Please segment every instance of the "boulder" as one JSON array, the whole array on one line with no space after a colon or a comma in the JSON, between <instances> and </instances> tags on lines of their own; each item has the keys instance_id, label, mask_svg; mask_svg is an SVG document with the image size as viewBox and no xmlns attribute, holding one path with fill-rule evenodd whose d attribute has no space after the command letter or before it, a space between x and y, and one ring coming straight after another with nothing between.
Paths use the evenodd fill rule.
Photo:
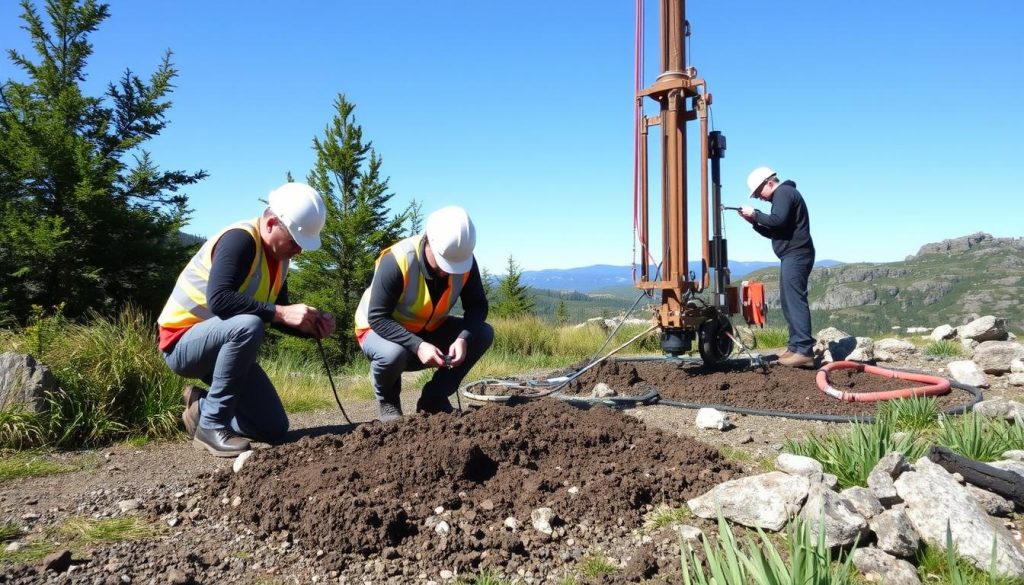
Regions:
<instances>
[{"instance_id":1,"label":"boulder","mask_svg":"<svg viewBox=\"0 0 1024 585\"><path fill-rule=\"evenodd\" d=\"M972 360L985 372L991 374L1001 374L1010 372L1012 367L1012 361L1016 359L1024 359L1024 345L1011 341L984 341L979 344L975 350Z\"/></svg>"},{"instance_id":2,"label":"boulder","mask_svg":"<svg viewBox=\"0 0 1024 585\"><path fill-rule=\"evenodd\" d=\"M947 528L951 534L960 555L982 571L989 570L994 547L997 556L996 573L1015 578L1024 577L1024 549L1007 529L989 516L965 487L959 484L949 472L925 457L914 463L914 470L905 472L894 482L897 492L906 504L905 511L918 534L930 546L945 551Z\"/></svg>"},{"instance_id":3,"label":"boulder","mask_svg":"<svg viewBox=\"0 0 1024 585\"><path fill-rule=\"evenodd\" d=\"M983 316L957 328L957 335L962 339L971 339L979 342L988 341L1001 341L1007 339L1006 320L990 316Z\"/></svg>"},{"instance_id":4,"label":"boulder","mask_svg":"<svg viewBox=\"0 0 1024 585\"><path fill-rule=\"evenodd\" d=\"M932 330L929 336L930 340L936 341L952 339L957 336L957 330L948 324L944 324Z\"/></svg>"},{"instance_id":5,"label":"boulder","mask_svg":"<svg viewBox=\"0 0 1024 585\"><path fill-rule=\"evenodd\" d=\"M758 527L768 530L777 531L783 528L788 520L797 514L808 495L810 481L806 478L775 471L764 474L736 479L720 484L704 494L688 501L687 505L694 514L702 518L709 519L716 518L719 511L728 520L751 527Z\"/></svg>"},{"instance_id":6,"label":"boulder","mask_svg":"<svg viewBox=\"0 0 1024 585\"><path fill-rule=\"evenodd\" d=\"M809 486L808 496L800 514L804 519L813 537L817 539L819 530L824 529L825 543L828 548L839 546L844 547L863 540L868 531L868 525L865 519L844 499L821 482L812 481Z\"/></svg>"},{"instance_id":7,"label":"boulder","mask_svg":"<svg viewBox=\"0 0 1024 585\"><path fill-rule=\"evenodd\" d=\"M865 580L869 582L880 582L889 585L920 585L920 580L915 567L910 563L892 556L876 548L859 548L853 552L852 562L856 569L865 576Z\"/></svg>"},{"instance_id":8,"label":"boulder","mask_svg":"<svg viewBox=\"0 0 1024 585\"><path fill-rule=\"evenodd\" d=\"M38 362L31 355L5 352L0 355L0 410L19 409L32 413L41 413L45 406L45 396L47 392L55 391L57 387L56 380L47 366Z\"/></svg>"},{"instance_id":9,"label":"boulder","mask_svg":"<svg viewBox=\"0 0 1024 585\"><path fill-rule=\"evenodd\" d=\"M894 338L886 338L874 342L873 350L875 359L882 362L895 361L904 358L913 356L918 353L918 348L912 343L905 340Z\"/></svg>"},{"instance_id":10,"label":"boulder","mask_svg":"<svg viewBox=\"0 0 1024 585\"><path fill-rule=\"evenodd\" d=\"M989 386L988 378L978 365L973 360L959 360L948 363L947 367L952 378L959 383L981 388L985 388Z\"/></svg>"}]
</instances>

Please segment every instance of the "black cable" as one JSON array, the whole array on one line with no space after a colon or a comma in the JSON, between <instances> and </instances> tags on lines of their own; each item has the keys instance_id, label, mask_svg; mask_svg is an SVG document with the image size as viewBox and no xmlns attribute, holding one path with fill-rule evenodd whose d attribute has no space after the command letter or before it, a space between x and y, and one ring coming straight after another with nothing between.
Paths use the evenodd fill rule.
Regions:
<instances>
[{"instance_id":1,"label":"black cable","mask_svg":"<svg viewBox=\"0 0 1024 585\"><path fill-rule=\"evenodd\" d=\"M322 358L323 364L331 386L337 404L346 422L351 425L353 424L347 415L342 405L335 386L328 362L326 354L321 341L319 338L314 338L319 349L320 354Z\"/></svg>"}]
</instances>

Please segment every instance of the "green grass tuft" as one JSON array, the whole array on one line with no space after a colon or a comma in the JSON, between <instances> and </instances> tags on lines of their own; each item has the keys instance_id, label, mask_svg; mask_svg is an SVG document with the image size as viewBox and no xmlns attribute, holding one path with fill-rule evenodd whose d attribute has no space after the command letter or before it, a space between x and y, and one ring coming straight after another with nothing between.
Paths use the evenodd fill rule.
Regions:
<instances>
[{"instance_id":1,"label":"green grass tuft","mask_svg":"<svg viewBox=\"0 0 1024 585\"><path fill-rule=\"evenodd\" d=\"M598 555L589 555L581 561L580 570L585 577L592 578L614 574L618 569L616 565L609 561L606 557Z\"/></svg>"},{"instance_id":2,"label":"green grass tuft","mask_svg":"<svg viewBox=\"0 0 1024 585\"><path fill-rule=\"evenodd\" d=\"M766 328L762 329L753 329L754 340L752 348L761 348L765 349L782 348L786 347L788 343L788 330L781 328Z\"/></svg>"},{"instance_id":3,"label":"green grass tuft","mask_svg":"<svg viewBox=\"0 0 1024 585\"><path fill-rule=\"evenodd\" d=\"M71 472L79 470L81 466L65 463L57 462L37 453L27 452L6 452L0 458L0 482L26 477L37 477Z\"/></svg>"},{"instance_id":4,"label":"green grass tuft","mask_svg":"<svg viewBox=\"0 0 1024 585\"><path fill-rule=\"evenodd\" d=\"M927 344L923 349L923 353L927 355L943 357L953 357L960 356L964 353L962 344L954 340L936 340Z\"/></svg>"},{"instance_id":5,"label":"green grass tuft","mask_svg":"<svg viewBox=\"0 0 1024 585\"><path fill-rule=\"evenodd\" d=\"M158 535L161 531L156 525L148 523L141 518L133 516L127 516L109 519L73 518L63 524L60 529L61 534L81 544L106 543L149 538Z\"/></svg>"},{"instance_id":6,"label":"green grass tuft","mask_svg":"<svg viewBox=\"0 0 1024 585\"><path fill-rule=\"evenodd\" d=\"M650 512L645 515L643 522L643 526L644 530L649 532L654 531L662 527L685 522L693 516L691 511L686 506L672 507L665 504L659 504Z\"/></svg>"}]
</instances>

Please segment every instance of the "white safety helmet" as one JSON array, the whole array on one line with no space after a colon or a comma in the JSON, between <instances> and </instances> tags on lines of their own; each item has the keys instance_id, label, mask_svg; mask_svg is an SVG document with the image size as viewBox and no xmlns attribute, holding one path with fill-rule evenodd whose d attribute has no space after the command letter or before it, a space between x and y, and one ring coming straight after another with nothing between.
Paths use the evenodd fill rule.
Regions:
<instances>
[{"instance_id":1,"label":"white safety helmet","mask_svg":"<svg viewBox=\"0 0 1024 585\"><path fill-rule=\"evenodd\" d=\"M473 263L473 253L476 242L476 231L473 223L464 209L457 206L448 206L437 210L430 214L426 222L425 233L437 263L448 274L462 274L470 271Z\"/></svg>"},{"instance_id":2,"label":"white safety helmet","mask_svg":"<svg viewBox=\"0 0 1024 585\"><path fill-rule=\"evenodd\" d=\"M776 175L775 171L768 167L757 167L748 175L747 184L749 190L752 198L757 196L757 193L767 180Z\"/></svg>"},{"instance_id":3,"label":"white safety helmet","mask_svg":"<svg viewBox=\"0 0 1024 585\"><path fill-rule=\"evenodd\" d=\"M320 234L326 220L326 211L324 203L319 193L307 184L290 182L270 192L268 199L269 209L278 217L297 244L304 250L316 250L321 247Z\"/></svg>"}]
</instances>

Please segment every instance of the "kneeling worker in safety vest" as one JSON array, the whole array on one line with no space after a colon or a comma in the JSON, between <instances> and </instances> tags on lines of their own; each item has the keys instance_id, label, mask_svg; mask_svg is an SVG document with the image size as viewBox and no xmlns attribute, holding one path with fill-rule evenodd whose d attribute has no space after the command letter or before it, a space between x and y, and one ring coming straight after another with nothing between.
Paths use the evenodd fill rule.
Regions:
<instances>
[{"instance_id":1,"label":"kneeling worker in safety vest","mask_svg":"<svg viewBox=\"0 0 1024 585\"><path fill-rule=\"evenodd\" d=\"M181 376L201 379L209 386L208 393L191 386L185 387L183 421L195 447L224 458L249 450L249 439L272 442L281 438L288 430L288 418L273 385L256 360L264 337L265 323L296 336L324 338L335 330L335 317L310 306L289 303L287 284L289 260L304 250L317 250L320 246L320 233L326 220L325 204L318 193L306 184L288 183L269 193L268 204L262 216L230 225L208 240L182 271L159 319L159 346L170 369Z\"/></svg>"},{"instance_id":2,"label":"kneeling worker in safety vest","mask_svg":"<svg viewBox=\"0 0 1024 585\"><path fill-rule=\"evenodd\" d=\"M427 218L425 233L402 240L383 251L377 261L371 285L364 293L355 315L355 332L362 350L370 361L371 379L378 404L380 420L387 422L402 416L400 397L402 372L438 368L423 388L415 410L429 414L454 411L448 397L455 393L467 373L493 343L494 331L486 322L488 303L473 252L476 241L475 227L467 214L461 207L449 206L436 211ZM450 316L450 312L460 298L464 317Z\"/></svg>"}]
</instances>

